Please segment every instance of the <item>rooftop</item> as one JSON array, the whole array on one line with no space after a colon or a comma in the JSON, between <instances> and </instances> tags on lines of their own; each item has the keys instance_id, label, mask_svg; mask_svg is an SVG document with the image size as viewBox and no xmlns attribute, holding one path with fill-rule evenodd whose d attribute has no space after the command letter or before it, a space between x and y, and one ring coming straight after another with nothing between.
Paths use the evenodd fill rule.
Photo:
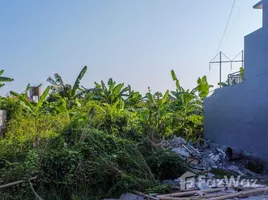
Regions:
<instances>
[{"instance_id":1,"label":"rooftop","mask_svg":"<svg viewBox=\"0 0 268 200\"><path fill-rule=\"evenodd\" d=\"M263 7L263 2L261 1L259 2L252 7L255 9L262 9Z\"/></svg>"}]
</instances>

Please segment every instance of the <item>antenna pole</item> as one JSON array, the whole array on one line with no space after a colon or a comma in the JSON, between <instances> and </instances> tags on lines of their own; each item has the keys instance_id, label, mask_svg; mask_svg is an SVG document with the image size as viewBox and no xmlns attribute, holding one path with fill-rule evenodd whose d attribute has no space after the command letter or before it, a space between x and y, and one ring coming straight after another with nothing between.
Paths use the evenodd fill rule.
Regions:
<instances>
[{"instance_id":1,"label":"antenna pole","mask_svg":"<svg viewBox=\"0 0 268 200\"><path fill-rule=\"evenodd\" d=\"M220 83L223 81L221 80L222 74L222 53L220 50L220 61L219 62L220 66L219 73L219 77ZM220 85L221 88L221 84Z\"/></svg>"},{"instance_id":2,"label":"antenna pole","mask_svg":"<svg viewBox=\"0 0 268 200\"><path fill-rule=\"evenodd\" d=\"M233 63L242 63L242 67L244 67L244 52L242 49L242 52L241 52L233 59L232 60L230 59L221 51L212 59L213 60L209 62L209 66L211 67L211 64L219 64L219 83L221 83L222 81L222 64L226 63L230 63L231 67ZM240 60L238 59L237 61L236 59L241 53L242 55L242 59ZM217 61L218 60L214 61L219 54L219 60ZM226 57L225 58L223 61L222 56ZM220 86L221 87L222 87L221 84L219 84Z\"/></svg>"},{"instance_id":3,"label":"antenna pole","mask_svg":"<svg viewBox=\"0 0 268 200\"><path fill-rule=\"evenodd\" d=\"M244 50L242 50L242 66L244 69Z\"/></svg>"}]
</instances>

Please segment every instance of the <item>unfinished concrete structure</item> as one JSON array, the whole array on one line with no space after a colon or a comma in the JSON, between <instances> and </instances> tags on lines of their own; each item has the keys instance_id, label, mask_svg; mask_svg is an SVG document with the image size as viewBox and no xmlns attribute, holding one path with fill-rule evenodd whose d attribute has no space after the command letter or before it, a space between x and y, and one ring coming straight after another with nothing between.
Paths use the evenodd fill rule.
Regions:
<instances>
[{"instance_id":1,"label":"unfinished concrete structure","mask_svg":"<svg viewBox=\"0 0 268 200\"><path fill-rule=\"evenodd\" d=\"M205 116L204 126L205 130L205 138L210 139L212 143L216 143L233 148L242 149L259 157L268 161L268 0L262 0L253 7L257 9L263 9L263 27L245 37L244 45L245 51L244 76L244 82L242 83L217 89L212 96L208 97L204 102Z\"/></svg>"}]
</instances>

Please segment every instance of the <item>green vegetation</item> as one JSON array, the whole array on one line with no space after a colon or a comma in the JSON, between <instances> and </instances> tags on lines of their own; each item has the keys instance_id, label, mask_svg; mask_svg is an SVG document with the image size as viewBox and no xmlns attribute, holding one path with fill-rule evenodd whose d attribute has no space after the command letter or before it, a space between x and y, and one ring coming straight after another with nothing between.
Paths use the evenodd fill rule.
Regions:
<instances>
[{"instance_id":1,"label":"green vegetation","mask_svg":"<svg viewBox=\"0 0 268 200\"><path fill-rule=\"evenodd\" d=\"M170 92L168 89L164 94L160 92L152 93L151 89L144 96L130 87L110 79L106 82L96 83L94 88L87 89L81 86L80 83L88 68L84 67L78 76L73 86L65 83L59 74L55 74L53 78L49 77L47 81L52 84L45 89L38 102L30 102L28 98L29 84L22 94L12 91L9 97L0 97L0 109L7 109L8 117L7 125L0 140L0 169L1 185L20 180L26 180L37 175L37 179L32 181L33 187L37 194L47 200L62 199L72 200L81 199L100 199L106 197L115 197L125 192L133 190L145 191L168 191L170 187L158 184L160 180L176 178L187 171L187 167L176 154L168 150L163 150L156 144L163 139L169 139L175 135L184 137L188 140L195 141L203 137L203 100L208 94L210 88L205 77L199 78L196 87L191 90L187 90L182 87L173 70L171 72L171 76L175 84L175 90ZM28 181L20 184L1 189L0 199L34 199L35 197ZM0 76L0 81L10 81L13 79L7 79Z\"/></svg>"},{"instance_id":2,"label":"green vegetation","mask_svg":"<svg viewBox=\"0 0 268 200\"><path fill-rule=\"evenodd\" d=\"M4 70L1 70L0 73L0 88L4 86L5 84L3 83L7 82L11 82L15 80L14 79L6 77L3 77L2 75L4 72Z\"/></svg>"}]
</instances>

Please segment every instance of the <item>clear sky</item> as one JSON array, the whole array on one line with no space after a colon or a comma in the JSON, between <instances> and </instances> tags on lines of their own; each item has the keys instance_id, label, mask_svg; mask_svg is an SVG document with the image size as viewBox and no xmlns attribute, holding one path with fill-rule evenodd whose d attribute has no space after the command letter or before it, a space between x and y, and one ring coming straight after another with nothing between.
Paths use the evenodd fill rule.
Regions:
<instances>
[{"instance_id":1,"label":"clear sky","mask_svg":"<svg viewBox=\"0 0 268 200\"><path fill-rule=\"evenodd\" d=\"M2 96L11 89L21 93L28 83L35 84L46 83L47 77L57 73L61 74L65 82L73 83L77 75L84 65L88 65L88 72L84 78L82 85L89 88L93 86L94 81L107 80L111 77L119 82L132 85L135 90L146 92L149 85L153 91L163 91L167 89L173 89L174 85L171 79L170 70L174 69L183 86L187 88L193 88L196 84L196 79L200 76L207 75L211 84L216 84L218 80L218 66L214 65L210 72L208 63L215 55L226 24L233 0L99 0L0 0L0 69L6 70L4 75L14 78L14 82L1 89ZM261 10L255 10L251 7L259 0L236 0L233 14L221 50L232 59L243 49L243 37L261 27ZM230 65L224 65L223 74L223 80L231 72ZM238 71L239 66L235 66L232 71Z\"/></svg>"}]
</instances>

